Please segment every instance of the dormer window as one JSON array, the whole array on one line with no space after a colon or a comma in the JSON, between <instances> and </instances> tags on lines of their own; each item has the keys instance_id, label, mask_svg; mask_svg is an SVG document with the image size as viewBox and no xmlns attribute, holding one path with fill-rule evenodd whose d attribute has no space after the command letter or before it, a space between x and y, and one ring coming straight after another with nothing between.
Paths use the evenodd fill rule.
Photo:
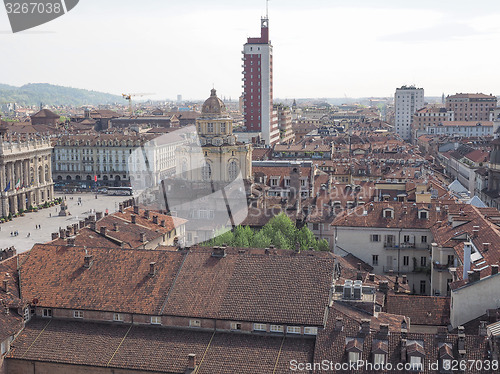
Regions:
<instances>
[{"instance_id":1,"label":"dormer window","mask_svg":"<svg viewBox=\"0 0 500 374\"><path fill-rule=\"evenodd\" d=\"M363 342L361 339L353 338L346 338L346 352L348 357L348 361L352 363L352 362L356 362L360 360L361 359L361 355L363 348Z\"/></svg>"},{"instance_id":2,"label":"dormer window","mask_svg":"<svg viewBox=\"0 0 500 374\"><path fill-rule=\"evenodd\" d=\"M394 210L392 208L388 208L383 210L383 217L386 218L394 218Z\"/></svg>"},{"instance_id":3,"label":"dormer window","mask_svg":"<svg viewBox=\"0 0 500 374\"><path fill-rule=\"evenodd\" d=\"M411 370L416 371L421 371L423 368L423 362L425 355L425 351L423 345L423 341L414 341L412 342L408 342L407 349L407 360L411 366Z\"/></svg>"},{"instance_id":4,"label":"dormer window","mask_svg":"<svg viewBox=\"0 0 500 374\"><path fill-rule=\"evenodd\" d=\"M375 365L383 365L387 362L388 346L388 342L386 341L374 341L373 348L372 347L373 363Z\"/></svg>"},{"instance_id":5,"label":"dormer window","mask_svg":"<svg viewBox=\"0 0 500 374\"><path fill-rule=\"evenodd\" d=\"M447 343L442 343L439 348L439 353L440 367L442 372L451 372L452 364L452 360L454 360L452 348L451 344Z\"/></svg>"},{"instance_id":6,"label":"dormer window","mask_svg":"<svg viewBox=\"0 0 500 374\"><path fill-rule=\"evenodd\" d=\"M426 210L419 210L418 215L419 213L419 218L422 219L428 219L429 217L429 212Z\"/></svg>"}]
</instances>

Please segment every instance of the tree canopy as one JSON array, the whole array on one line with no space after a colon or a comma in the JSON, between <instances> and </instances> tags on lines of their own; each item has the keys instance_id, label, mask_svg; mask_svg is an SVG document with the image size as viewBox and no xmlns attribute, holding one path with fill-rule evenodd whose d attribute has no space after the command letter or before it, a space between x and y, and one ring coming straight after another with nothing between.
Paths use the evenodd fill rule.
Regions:
<instances>
[{"instance_id":1,"label":"tree canopy","mask_svg":"<svg viewBox=\"0 0 500 374\"><path fill-rule=\"evenodd\" d=\"M311 230L305 226L299 230L288 216L281 212L280 214L272 218L261 230L255 231L247 226L238 226L232 231L222 232L218 233L216 237L202 244L205 246L220 246L224 244L229 246L249 248L266 248L273 244L276 248L283 249L295 249L298 244L301 250L307 250L310 248L317 251L329 251L329 244L325 239L317 240Z\"/></svg>"}]
</instances>

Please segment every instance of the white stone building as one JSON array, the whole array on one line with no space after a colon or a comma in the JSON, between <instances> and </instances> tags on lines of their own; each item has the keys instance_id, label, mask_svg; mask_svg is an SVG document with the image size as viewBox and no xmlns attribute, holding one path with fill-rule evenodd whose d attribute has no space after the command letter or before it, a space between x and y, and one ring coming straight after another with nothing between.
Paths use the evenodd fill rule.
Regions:
<instances>
[{"instance_id":1,"label":"white stone building","mask_svg":"<svg viewBox=\"0 0 500 374\"><path fill-rule=\"evenodd\" d=\"M395 132L407 141L411 140L411 133L413 117L416 111L424 106L424 89L413 86L404 86L396 89L395 98Z\"/></svg>"}]
</instances>

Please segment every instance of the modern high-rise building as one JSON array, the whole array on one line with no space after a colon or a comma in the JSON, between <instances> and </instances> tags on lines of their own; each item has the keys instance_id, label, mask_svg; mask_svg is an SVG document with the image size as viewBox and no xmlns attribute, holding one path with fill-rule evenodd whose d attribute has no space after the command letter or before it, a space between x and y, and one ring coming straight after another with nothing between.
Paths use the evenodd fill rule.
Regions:
<instances>
[{"instance_id":1,"label":"modern high-rise building","mask_svg":"<svg viewBox=\"0 0 500 374\"><path fill-rule=\"evenodd\" d=\"M272 145L279 141L279 133L276 115L273 111L273 49L269 37L269 19L267 16L261 19L261 36L257 38L248 38L243 51L243 97L244 123L248 132L260 132L260 137L266 145Z\"/></svg>"},{"instance_id":2,"label":"modern high-rise building","mask_svg":"<svg viewBox=\"0 0 500 374\"><path fill-rule=\"evenodd\" d=\"M411 139L411 128L413 116L417 110L424 107L424 89L413 86L404 86L396 89L395 98L395 132L405 140L410 141Z\"/></svg>"}]
</instances>

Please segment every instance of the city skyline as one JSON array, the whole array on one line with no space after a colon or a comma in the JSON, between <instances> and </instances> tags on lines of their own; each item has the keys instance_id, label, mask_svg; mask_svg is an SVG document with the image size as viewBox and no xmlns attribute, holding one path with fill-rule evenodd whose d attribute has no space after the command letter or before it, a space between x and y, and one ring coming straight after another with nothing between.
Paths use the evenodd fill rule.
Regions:
<instances>
[{"instance_id":1,"label":"city skyline","mask_svg":"<svg viewBox=\"0 0 500 374\"><path fill-rule=\"evenodd\" d=\"M498 24L500 5L491 1L481 1L481 6L444 1L438 4L422 1L411 6L390 1L375 5L365 1L356 2L315 0L306 4L296 1L272 0L270 4L270 38L274 46L275 64L274 97L285 99L313 97L347 97L392 96L395 88L405 84L414 84L425 89L429 96L462 92L496 93L495 64L496 52L490 46L500 35ZM130 1L99 3L92 1L83 2L70 13L52 22L29 31L16 34L10 33L6 13L0 12L0 39L5 49L12 52L2 61L2 71L10 72L2 77L1 83L16 85L43 82L119 94L130 92L152 92L151 99L175 98L178 93L186 99L203 99L208 87L215 86L222 97L235 99L241 95L241 49L247 37L258 34L260 17L265 15L265 1L242 1L237 4L223 0L214 1L207 4L194 0L189 0L179 4L156 4L152 0L135 4ZM481 69L476 69L479 55L481 63Z\"/></svg>"}]
</instances>

